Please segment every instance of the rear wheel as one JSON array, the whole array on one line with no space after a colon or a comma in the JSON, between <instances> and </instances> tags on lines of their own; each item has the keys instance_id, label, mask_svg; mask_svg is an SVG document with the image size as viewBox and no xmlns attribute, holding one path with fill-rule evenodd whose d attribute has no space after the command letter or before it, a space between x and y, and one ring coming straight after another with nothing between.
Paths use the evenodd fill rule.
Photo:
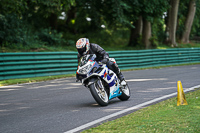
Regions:
<instances>
[{"instance_id":1,"label":"rear wheel","mask_svg":"<svg viewBox=\"0 0 200 133\"><path fill-rule=\"evenodd\" d=\"M89 86L90 90L91 93L93 97L98 104L102 106L107 106L109 101L108 95L106 91L104 86L103 85L101 80L99 78L98 80Z\"/></svg>"},{"instance_id":2,"label":"rear wheel","mask_svg":"<svg viewBox=\"0 0 200 133\"><path fill-rule=\"evenodd\" d=\"M125 101L129 99L130 97L130 90L128 84L125 85L127 86L123 86L121 87L122 95L118 97L120 100Z\"/></svg>"}]
</instances>

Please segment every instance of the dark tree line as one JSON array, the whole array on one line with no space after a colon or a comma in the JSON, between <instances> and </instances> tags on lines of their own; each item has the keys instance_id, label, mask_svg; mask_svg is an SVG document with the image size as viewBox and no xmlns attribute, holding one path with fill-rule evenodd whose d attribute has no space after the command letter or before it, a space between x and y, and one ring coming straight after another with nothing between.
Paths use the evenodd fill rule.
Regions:
<instances>
[{"instance_id":1,"label":"dark tree line","mask_svg":"<svg viewBox=\"0 0 200 133\"><path fill-rule=\"evenodd\" d=\"M200 27L199 19L200 9L199 10L200 0L187 0L183 1L177 0L150 0L152 1L144 0L8 0L1 0L0 5L0 46L6 45L17 44L29 45L33 43L37 43L43 41L46 44L54 44L60 42L71 42L58 33L67 33L74 36L79 36L79 34L86 34L89 32L96 32L107 29L109 30L126 29L129 34L129 41L128 45L134 47L138 45L142 45L147 49L156 47L156 42L163 43L169 45L178 46L177 42L182 43L190 43L190 36L200 36L200 31L198 30ZM34 41L38 39L38 42Z\"/></svg>"}]
</instances>

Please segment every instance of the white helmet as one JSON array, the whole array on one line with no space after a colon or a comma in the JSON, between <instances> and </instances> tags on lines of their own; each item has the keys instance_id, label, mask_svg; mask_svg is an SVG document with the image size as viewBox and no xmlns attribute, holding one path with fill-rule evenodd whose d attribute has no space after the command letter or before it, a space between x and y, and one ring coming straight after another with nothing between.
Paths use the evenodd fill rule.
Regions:
<instances>
[{"instance_id":1,"label":"white helmet","mask_svg":"<svg viewBox=\"0 0 200 133\"><path fill-rule=\"evenodd\" d=\"M79 54L82 55L83 55L84 51L86 53L89 51L90 47L89 39L85 38L80 38L76 43L76 47L78 51Z\"/></svg>"}]
</instances>

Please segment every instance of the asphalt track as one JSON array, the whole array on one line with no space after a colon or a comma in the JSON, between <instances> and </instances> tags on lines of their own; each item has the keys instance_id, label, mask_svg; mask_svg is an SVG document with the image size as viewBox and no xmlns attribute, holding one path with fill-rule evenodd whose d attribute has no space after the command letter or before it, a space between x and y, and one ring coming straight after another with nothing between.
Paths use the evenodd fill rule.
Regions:
<instances>
[{"instance_id":1,"label":"asphalt track","mask_svg":"<svg viewBox=\"0 0 200 133\"><path fill-rule=\"evenodd\" d=\"M131 90L131 98L127 101L121 101L117 98L110 101L108 106L104 107L98 106L90 93L86 88L79 83L75 83L75 78L60 79L37 83L13 85L11 86L0 87L0 133L59 133L66 132L91 122L110 115L144 103L169 94L175 93L177 90L177 81L181 80L184 90L200 84L200 65L190 65L188 66L182 66L170 67L159 69L152 69L123 72ZM130 111L110 119L113 119L134 111L135 110L130 110Z\"/></svg>"}]
</instances>

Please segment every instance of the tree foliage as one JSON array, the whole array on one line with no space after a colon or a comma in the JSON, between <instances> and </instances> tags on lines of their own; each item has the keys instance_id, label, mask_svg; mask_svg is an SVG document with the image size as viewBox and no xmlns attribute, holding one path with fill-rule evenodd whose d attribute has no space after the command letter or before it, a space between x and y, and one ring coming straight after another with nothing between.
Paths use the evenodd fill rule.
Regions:
<instances>
[{"instance_id":1,"label":"tree foliage","mask_svg":"<svg viewBox=\"0 0 200 133\"><path fill-rule=\"evenodd\" d=\"M135 47L138 45L143 46L146 41L152 46L147 48L152 48L160 43L165 43L167 36L167 28L169 25L167 22L169 16L163 14L168 14L172 6L170 3L171 0L94 0L1 0L0 5L0 46L5 46L10 44L18 46L21 45L25 46L37 43L47 45L56 45L60 44L67 45L74 43L78 37L91 35L90 33L100 33L100 36L96 35L96 38L104 38L103 35L112 36L115 31L120 31L122 35L125 30L129 35L129 46L133 46ZM177 41L181 38L183 32L186 19L187 19L188 7L190 0L186 0L184 1L180 1L178 11L176 31ZM199 27L200 29L200 7L200 0L196 0L196 11L190 36L200 36ZM148 32L148 38L144 35ZM95 34L92 35L88 37L95 37ZM104 42L109 40L100 40ZM63 15L63 19L59 18ZM149 29L147 32L146 29Z\"/></svg>"}]
</instances>

